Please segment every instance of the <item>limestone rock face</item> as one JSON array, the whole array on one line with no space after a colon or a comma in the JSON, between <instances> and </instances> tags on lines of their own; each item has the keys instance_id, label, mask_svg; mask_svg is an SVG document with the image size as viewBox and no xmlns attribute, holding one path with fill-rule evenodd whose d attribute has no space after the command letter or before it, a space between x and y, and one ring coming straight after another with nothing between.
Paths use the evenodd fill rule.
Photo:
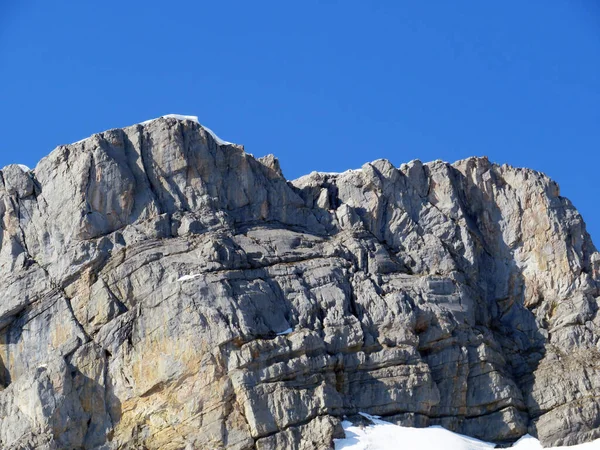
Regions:
<instances>
[{"instance_id":1,"label":"limestone rock face","mask_svg":"<svg viewBox=\"0 0 600 450\"><path fill-rule=\"evenodd\" d=\"M436 424L489 441L512 442L527 432L538 436L544 445L573 444L600 437L600 320L598 310L600 260L579 214L549 178L534 171L493 164L481 157L452 163L412 161L398 168L382 159L341 174L314 173L288 183L274 157L255 159L239 146L219 143L201 125L189 120L163 118L141 125L104 132L76 144L59 147L29 172L12 165L0 171L0 443L2 449L329 449L335 437L342 437L340 418L365 411L401 425L424 426Z\"/></svg>"}]
</instances>

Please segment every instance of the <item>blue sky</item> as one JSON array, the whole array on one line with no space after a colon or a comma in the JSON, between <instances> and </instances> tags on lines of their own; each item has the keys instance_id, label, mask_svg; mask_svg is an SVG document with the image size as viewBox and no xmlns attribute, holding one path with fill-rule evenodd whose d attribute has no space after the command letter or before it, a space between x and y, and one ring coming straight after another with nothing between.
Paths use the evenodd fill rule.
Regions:
<instances>
[{"instance_id":1,"label":"blue sky","mask_svg":"<svg viewBox=\"0 0 600 450\"><path fill-rule=\"evenodd\" d=\"M416 1L212 1L162 1L0 0L0 167L16 162L33 166L57 145L76 141L95 132L128 125L168 113L195 115L224 139L242 144L256 156L272 153L279 157L286 176L291 179L314 170L341 171L378 158L387 158L397 165L413 159L453 161L473 155L486 155L493 161L542 170L560 183L563 193L580 209L596 242L600 242L599 174L600 164L600 4L595 0Z\"/></svg>"}]
</instances>

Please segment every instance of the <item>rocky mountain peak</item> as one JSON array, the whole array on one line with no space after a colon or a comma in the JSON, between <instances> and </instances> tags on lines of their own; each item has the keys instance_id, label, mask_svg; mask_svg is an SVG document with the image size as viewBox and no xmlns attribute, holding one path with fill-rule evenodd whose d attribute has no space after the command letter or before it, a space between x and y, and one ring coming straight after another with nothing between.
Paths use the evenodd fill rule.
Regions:
<instances>
[{"instance_id":1,"label":"rocky mountain peak","mask_svg":"<svg viewBox=\"0 0 600 450\"><path fill-rule=\"evenodd\" d=\"M130 448L327 449L341 433L340 420L364 412L407 426L438 425L485 440L507 444L530 432L546 445L579 443L600 437L600 322L598 311L600 258L577 211L552 180L538 172L493 164L486 158L471 158L453 163L412 161L397 167L383 159L340 174L315 173L287 182L274 155L256 159L187 116L166 116L146 123L100 133L77 143L58 147L32 170L11 164L0 171L0 288L0 447L5 448Z\"/></svg>"}]
</instances>

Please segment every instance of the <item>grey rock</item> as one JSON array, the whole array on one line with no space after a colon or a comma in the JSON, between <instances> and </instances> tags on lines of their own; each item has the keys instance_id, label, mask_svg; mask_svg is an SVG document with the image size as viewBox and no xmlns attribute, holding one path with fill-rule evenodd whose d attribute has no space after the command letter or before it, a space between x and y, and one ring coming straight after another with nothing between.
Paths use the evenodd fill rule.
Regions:
<instances>
[{"instance_id":1,"label":"grey rock","mask_svg":"<svg viewBox=\"0 0 600 450\"><path fill-rule=\"evenodd\" d=\"M366 412L406 426L441 425L464 434L501 443L512 442L529 431L546 445L582 443L600 436L600 320L598 312L600 258L578 213L550 179L535 171L491 164L486 158L472 158L454 163L412 161L398 168L381 159L342 174L312 173L290 183L272 155L256 159L234 144L219 144L201 125L189 120L163 118L140 125L104 132L75 144L59 147L28 173L12 165L0 171L0 386L0 438L2 448L169 449L326 449L341 435L340 418Z\"/></svg>"},{"instance_id":2,"label":"grey rock","mask_svg":"<svg viewBox=\"0 0 600 450\"><path fill-rule=\"evenodd\" d=\"M329 416L325 416L316 418L307 424L289 428L269 437L260 439L256 443L257 450L277 450L281 449L298 450L327 450L331 448L333 443L332 439L345 437L339 419Z\"/></svg>"}]
</instances>

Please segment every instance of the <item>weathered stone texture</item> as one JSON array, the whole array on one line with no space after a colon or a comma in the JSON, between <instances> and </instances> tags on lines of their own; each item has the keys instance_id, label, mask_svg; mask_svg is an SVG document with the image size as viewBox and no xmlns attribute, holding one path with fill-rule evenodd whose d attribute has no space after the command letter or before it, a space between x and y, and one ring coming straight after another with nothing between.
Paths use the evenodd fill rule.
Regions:
<instances>
[{"instance_id":1,"label":"weathered stone texture","mask_svg":"<svg viewBox=\"0 0 600 450\"><path fill-rule=\"evenodd\" d=\"M509 442L528 432L538 436L544 444L572 444L600 437L600 321L598 310L600 260L579 214L549 178L534 171L492 164L486 158L472 158L454 163L413 161L398 168L382 159L341 174L312 173L292 182L286 181L274 156L256 159L235 145L219 145L199 124L186 120L163 118L145 124L104 132L79 143L58 147L30 173L11 165L0 171L0 447L7 449L128 449L327 449L340 434L340 418L362 412L381 415L393 422L412 426L441 425L488 441Z\"/></svg>"}]
</instances>

